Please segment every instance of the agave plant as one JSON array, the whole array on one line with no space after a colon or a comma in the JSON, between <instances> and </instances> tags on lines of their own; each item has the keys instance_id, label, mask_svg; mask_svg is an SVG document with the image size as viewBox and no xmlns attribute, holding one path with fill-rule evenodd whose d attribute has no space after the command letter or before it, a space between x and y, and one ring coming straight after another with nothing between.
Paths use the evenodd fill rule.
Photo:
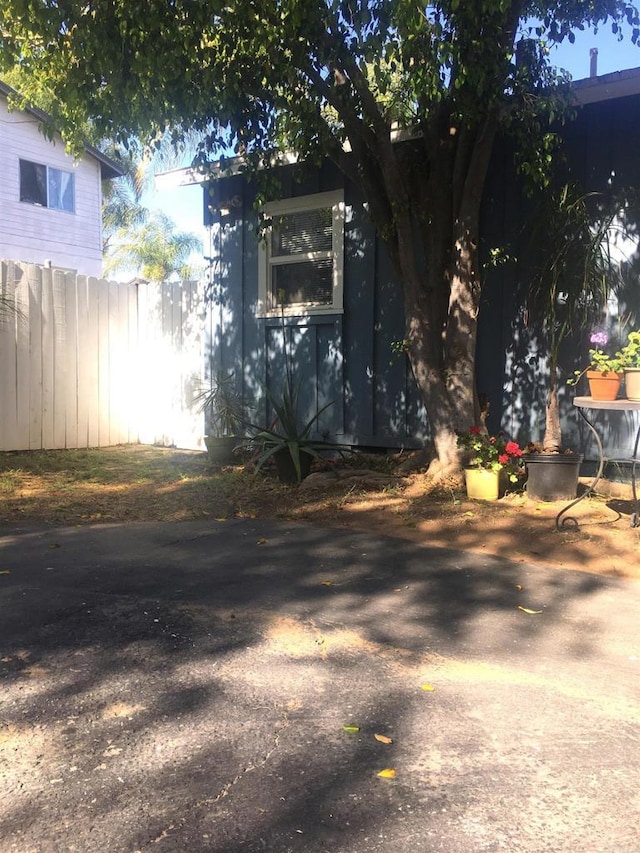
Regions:
<instances>
[{"instance_id":1,"label":"agave plant","mask_svg":"<svg viewBox=\"0 0 640 853\"><path fill-rule=\"evenodd\" d=\"M346 448L342 445L310 437L311 430L325 410L334 404L332 400L321 408L303 425L298 414L298 388L293 389L291 381L285 380L280 399L270 389L265 388L266 395L275 413L275 417L269 429L251 425L256 431L247 444L252 448L257 449L256 472L270 459L288 455L292 464L296 482L300 482L308 472L311 461L315 458L320 458L322 453L333 450L343 454Z\"/></svg>"}]
</instances>

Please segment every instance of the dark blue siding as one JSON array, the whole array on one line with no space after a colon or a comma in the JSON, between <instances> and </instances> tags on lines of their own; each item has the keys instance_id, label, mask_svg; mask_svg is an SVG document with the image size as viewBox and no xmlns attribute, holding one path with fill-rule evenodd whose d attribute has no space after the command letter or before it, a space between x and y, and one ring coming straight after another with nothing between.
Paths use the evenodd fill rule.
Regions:
<instances>
[{"instance_id":1,"label":"dark blue siding","mask_svg":"<svg viewBox=\"0 0 640 853\"><path fill-rule=\"evenodd\" d=\"M353 444L394 447L420 446L428 436L426 416L405 356L394 355L392 344L405 338L402 300L384 246L378 240L355 188L328 162L321 169L279 168L280 199L344 187L348 216L345 225L344 286L344 314L285 319L286 343L300 391L301 416L309 418L328 401L334 401L318 423L318 434ZM230 213L220 221L221 234L215 280L209 307L209 347L212 369L235 370L247 403L253 405L254 419L267 424L269 416L264 387L279 393L285 376L282 322L277 318L258 318L258 247L253 203L258 188L239 177L229 177L215 183L216 198L234 200ZM547 360L543 347L522 324L523 276L517 261L486 270L478 335L478 388L490 402L490 428L501 428L521 440L540 439L544 426ZM589 191L606 190L613 174L616 183L640 186L640 98L635 97L585 106L567 131L569 174ZM482 213L482 252L486 260L490 249L503 246L512 257L523 257L532 202L522 195L507 150L499 145L490 172ZM561 398L568 441L583 441L571 402L575 392L563 384ZM616 447L627 447L635 421L612 423L609 436ZM588 338L573 342L563 355L562 373L571 376L578 349L588 350Z\"/></svg>"}]
</instances>

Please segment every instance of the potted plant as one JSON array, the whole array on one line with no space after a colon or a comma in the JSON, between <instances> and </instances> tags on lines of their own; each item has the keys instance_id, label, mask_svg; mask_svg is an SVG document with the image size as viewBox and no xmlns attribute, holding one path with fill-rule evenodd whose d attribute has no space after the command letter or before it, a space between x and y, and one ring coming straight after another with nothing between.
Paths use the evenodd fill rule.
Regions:
<instances>
[{"instance_id":1,"label":"potted plant","mask_svg":"<svg viewBox=\"0 0 640 853\"><path fill-rule=\"evenodd\" d=\"M220 370L212 378L210 387L196 397L200 411L206 412L207 424L205 443L210 460L220 465L232 464L234 460L234 450L244 439L245 412L241 396L236 389L234 372L226 374Z\"/></svg>"},{"instance_id":2,"label":"potted plant","mask_svg":"<svg viewBox=\"0 0 640 853\"><path fill-rule=\"evenodd\" d=\"M313 438L310 433L321 415L333 402L328 403L320 409L305 423L301 423L298 413L298 391L292 387L292 381L288 376L284 383L282 394L279 399L269 388L264 390L276 416L269 428L252 425L255 432L244 446L257 451L256 472L270 459L274 459L280 481L288 483L299 483L309 474L312 461L328 451L336 451L343 453L346 449L342 445Z\"/></svg>"},{"instance_id":3,"label":"potted plant","mask_svg":"<svg viewBox=\"0 0 640 853\"><path fill-rule=\"evenodd\" d=\"M620 352L611 357L599 347L606 345L608 341L607 333L599 331L592 334L590 338L590 343L595 344L595 348L589 350L589 365L582 370L576 370L574 376L566 382L570 385L576 385L582 376L586 375L589 385L590 394L594 400L611 401L616 399L622 382L624 358Z\"/></svg>"},{"instance_id":4,"label":"potted plant","mask_svg":"<svg viewBox=\"0 0 640 853\"><path fill-rule=\"evenodd\" d=\"M537 227L532 228L532 245L538 261L529 289L526 307L528 316L547 345L548 357L548 383L545 413L545 427L542 442L529 442L524 458L528 472L527 495L536 500L553 501L575 499L582 456L563 446L558 393L560 348L565 339L577 329L593 324L600 319L610 291L618 285L620 273L610 254L610 234L620 208L614 199L595 218L589 210L588 202L593 195L582 194L573 185L565 184L558 193L552 195L546 200ZM612 363L599 353L595 359L596 370Z\"/></svg>"},{"instance_id":5,"label":"potted plant","mask_svg":"<svg viewBox=\"0 0 640 853\"><path fill-rule=\"evenodd\" d=\"M629 400L637 402L640 401L640 331L631 331L628 335L628 341L617 354L621 361L624 372L626 395Z\"/></svg>"},{"instance_id":6,"label":"potted plant","mask_svg":"<svg viewBox=\"0 0 640 853\"><path fill-rule=\"evenodd\" d=\"M511 483L516 483L523 472L522 458L524 453L516 442L506 440L503 434L490 435L477 426L471 426L466 432L457 431L457 444L463 451L466 458L464 467L467 496L472 499L497 500L500 492L500 477L505 474Z\"/></svg>"}]
</instances>

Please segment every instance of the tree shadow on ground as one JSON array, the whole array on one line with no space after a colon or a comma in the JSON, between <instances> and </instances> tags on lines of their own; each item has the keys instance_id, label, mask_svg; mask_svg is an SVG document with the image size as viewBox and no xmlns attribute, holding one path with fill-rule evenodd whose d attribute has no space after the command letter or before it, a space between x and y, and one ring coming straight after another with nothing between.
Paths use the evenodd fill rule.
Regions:
<instances>
[{"instance_id":1,"label":"tree shadow on ground","mask_svg":"<svg viewBox=\"0 0 640 853\"><path fill-rule=\"evenodd\" d=\"M4 759L4 849L54 851L75 843L77 850L145 851L380 850L411 840L424 849L430 833L466 837L467 849L477 849L479 835L463 824L467 809L476 809L477 791L464 789L466 773L491 774L505 757L485 749L507 711L525 739L535 737L525 707L538 714L539 693L558 691L573 700L585 700L578 686L585 672L599 664L609 645L607 618L600 605L616 588L596 576L552 572L478 555L415 546L395 540L298 525L253 520L206 524L106 526L4 536L4 559L12 572L2 577L7 615L0 628L4 705L0 752ZM623 687L618 702L596 712L618 726ZM399 767L396 781L376 778L384 766ZM392 736L393 744L381 745L375 733ZM344 732L347 722L359 725L358 733ZM425 682L437 686L433 693L420 690ZM517 747L508 734L508 752Z\"/></svg>"}]
</instances>

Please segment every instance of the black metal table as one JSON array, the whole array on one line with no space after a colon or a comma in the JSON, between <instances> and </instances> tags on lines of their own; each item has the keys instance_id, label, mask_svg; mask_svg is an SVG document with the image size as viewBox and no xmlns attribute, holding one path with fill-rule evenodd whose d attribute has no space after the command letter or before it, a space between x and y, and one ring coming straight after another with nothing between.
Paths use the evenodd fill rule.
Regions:
<instances>
[{"instance_id":1,"label":"black metal table","mask_svg":"<svg viewBox=\"0 0 640 853\"><path fill-rule=\"evenodd\" d=\"M632 401L625 399L618 399L614 401L601 401L588 397L576 397L573 402L583 420L594 436L599 455L597 472L592 482L584 493L570 503L556 515L556 528L560 529L569 522L577 526L576 518L567 517L560 521L569 509L594 492L603 472L606 461L630 462L632 466L632 492L635 509L631 516L630 527L636 527L640 525L640 518L639 503L636 485L636 465L640 464L638 456L638 451L640 444L640 423L637 428L632 458L626 459L606 459L601 439L593 423L585 414L585 410L626 411L640 411L640 402Z\"/></svg>"}]
</instances>

